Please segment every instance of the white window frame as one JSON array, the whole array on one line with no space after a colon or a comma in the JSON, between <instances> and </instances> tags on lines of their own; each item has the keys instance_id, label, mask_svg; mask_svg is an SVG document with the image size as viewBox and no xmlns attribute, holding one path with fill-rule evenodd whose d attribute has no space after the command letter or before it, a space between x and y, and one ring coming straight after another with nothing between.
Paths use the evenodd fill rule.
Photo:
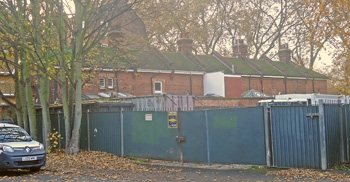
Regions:
<instances>
[{"instance_id":1,"label":"white window frame","mask_svg":"<svg viewBox=\"0 0 350 182\"><path fill-rule=\"evenodd\" d=\"M163 90L162 83L161 81L155 81L154 84L154 93L162 93ZM159 83L160 85L160 90L156 90L156 84Z\"/></svg>"},{"instance_id":2,"label":"white window frame","mask_svg":"<svg viewBox=\"0 0 350 182\"><path fill-rule=\"evenodd\" d=\"M107 81L108 87L108 89L113 89L114 87L114 79L112 78L108 78L108 83ZM110 83L110 79L111 81L111 86Z\"/></svg>"},{"instance_id":3,"label":"white window frame","mask_svg":"<svg viewBox=\"0 0 350 182\"><path fill-rule=\"evenodd\" d=\"M99 88L102 89L106 89L106 82L105 78L100 78L99 81ZM103 81L103 84L101 84L102 82L100 81Z\"/></svg>"}]
</instances>

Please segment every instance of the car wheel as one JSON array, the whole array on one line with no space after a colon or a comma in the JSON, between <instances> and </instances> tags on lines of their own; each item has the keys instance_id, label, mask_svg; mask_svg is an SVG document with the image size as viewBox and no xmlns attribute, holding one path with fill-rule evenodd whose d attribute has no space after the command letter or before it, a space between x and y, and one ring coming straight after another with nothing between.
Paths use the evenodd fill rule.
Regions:
<instances>
[{"instance_id":1,"label":"car wheel","mask_svg":"<svg viewBox=\"0 0 350 182\"><path fill-rule=\"evenodd\" d=\"M36 172L40 171L40 168L42 167L31 167L30 170L30 172Z\"/></svg>"}]
</instances>

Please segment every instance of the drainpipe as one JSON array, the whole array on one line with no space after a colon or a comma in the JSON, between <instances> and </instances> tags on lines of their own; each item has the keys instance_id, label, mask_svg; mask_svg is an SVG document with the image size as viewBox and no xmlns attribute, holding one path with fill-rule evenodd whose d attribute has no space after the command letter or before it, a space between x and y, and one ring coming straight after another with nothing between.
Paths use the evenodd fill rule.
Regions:
<instances>
[{"instance_id":1,"label":"drainpipe","mask_svg":"<svg viewBox=\"0 0 350 182\"><path fill-rule=\"evenodd\" d=\"M315 93L315 78L313 78L312 83L313 93Z\"/></svg>"},{"instance_id":2,"label":"drainpipe","mask_svg":"<svg viewBox=\"0 0 350 182\"><path fill-rule=\"evenodd\" d=\"M287 94L287 77L285 75L284 79L285 89L285 94Z\"/></svg>"},{"instance_id":3,"label":"drainpipe","mask_svg":"<svg viewBox=\"0 0 350 182\"><path fill-rule=\"evenodd\" d=\"M249 90L251 90L251 75L249 75Z\"/></svg>"},{"instance_id":4,"label":"drainpipe","mask_svg":"<svg viewBox=\"0 0 350 182\"><path fill-rule=\"evenodd\" d=\"M192 72L190 72L190 95L192 95Z\"/></svg>"},{"instance_id":5,"label":"drainpipe","mask_svg":"<svg viewBox=\"0 0 350 182\"><path fill-rule=\"evenodd\" d=\"M118 76L118 72L116 69L115 73L116 83L117 94L118 93L120 92L119 87L119 81Z\"/></svg>"},{"instance_id":6,"label":"drainpipe","mask_svg":"<svg viewBox=\"0 0 350 182\"><path fill-rule=\"evenodd\" d=\"M263 80L263 76L262 74L260 78L261 88L261 92L264 93Z\"/></svg>"},{"instance_id":7,"label":"drainpipe","mask_svg":"<svg viewBox=\"0 0 350 182\"><path fill-rule=\"evenodd\" d=\"M206 126L206 133L207 139L206 137L207 141L207 161L209 166L211 165L210 152L210 143L209 138L210 140L209 133L209 129L208 114L208 110L205 110L205 114Z\"/></svg>"}]
</instances>

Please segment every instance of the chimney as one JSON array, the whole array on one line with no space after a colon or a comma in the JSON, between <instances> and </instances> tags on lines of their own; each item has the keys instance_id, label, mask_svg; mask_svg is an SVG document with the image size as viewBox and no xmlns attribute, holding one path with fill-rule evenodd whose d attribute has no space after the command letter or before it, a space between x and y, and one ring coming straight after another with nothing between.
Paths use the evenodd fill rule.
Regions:
<instances>
[{"instance_id":1,"label":"chimney","mask_svg":"<svg viewBox=\"0 0 350 182\"><path fill-rule=\"evenodd\" d=\"M235 39L234 44L232 48L233 48L233 55L234 57L243 58L247 57L248 50L248 46L245 44L243 39Z\"/></svg>"},{"instance_id":2,"label":"chimney","mask_svg":"<svg viewBox=\"0 0 350 182\"><path fill-rule=\"evenodd\" d=\"M288 44L286 43L287 44L282 44L279 48L279 53L278 51L279 56L279 60L282 62L286 62L291 61L291 55L292 51L288 48Z\"/></svg>"},{"instance_id":3,"label":"chimney","mask_svg":"<svg viewBox=\"0 0 350 182\"><path fill-rule=\"evenodd\" d=\"M178 50L178 52L180 52L184 54L187 54L188 52L192 52L193 46L193 41L189 36L189 32L183 32L183 34L182 32L179 40L177 40Z\"/></svg>"}]
</instances>

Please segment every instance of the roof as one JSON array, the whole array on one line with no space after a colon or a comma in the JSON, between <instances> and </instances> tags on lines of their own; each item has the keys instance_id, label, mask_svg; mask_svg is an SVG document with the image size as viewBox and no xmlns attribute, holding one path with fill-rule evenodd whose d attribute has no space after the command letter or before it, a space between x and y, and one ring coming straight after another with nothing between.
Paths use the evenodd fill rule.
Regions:
<instances>
[{"instance_id":1,"label":"roof","mask_svg":"<svg viewBox=\"0 0 350 182\"><path fill-rule=\"evenodd\" d=\"M168 52L162 52L171 62L172 60L173 65L175 70L192 71L203 71L203 69L199 66L192 60L191 60L186 56L180 53Z\"/></svg>"},{"instance_id":2,"label":"roof","mask_svg":"<svg viewBox=\"0 0 350 182\"><path fill-rule=\"evenodd\" d=\"M218 59L213 56L209 55L195 55L195 57L202 61L207 67L207 71L209 72L213 72L222 71L226 74L230 74L232 73L231 69L230 69L219 61L218 60Z\"/></svg>"},{"instance_id":3,"label":"roof","mask_svg":"<svg viewBox=\"0 0 350 182\"><path fill-rule=\"evenodd\" d=\"M250 89L252 90L249 90L243 93L242 96L242 97L247 98L260 98L258 97L264 98L271 97L271 96L255 90L254 89Z\"/></svg>"},{"instance_id":4,"label":"roof","mask_svg":"<svg viewBox=\"0 0 350 182\"><path fill-rule=\"evenodd\" d=\"M163 70L178 71L208 72L207 73L220 71L229 75L252 75L261 76L259 75L268 76L283 76L291 77L328 79L327 77L321 74L303 67L295 65L291 63L275 61L261 59L257 60L253 59L243 59L228 57L216 57L213 55L187 55L177 52L163 52L151 50L146 51L135 51L130 53L130 56L121 56L116 58L112 62L107 64L107 67L111 67L111 64L120 68L133 69ZM112 55L113 51L109 50L108 54ZM234 73L232 70L233 67Z\"/></svg>"},{"instance_id":5,"label":"roof","mask_svg":"<svg viewBox=\"0 0 350 182\"><path fill-rule=\"evenodd\" d=\"M4 123L0 123L0 127L19 127L19 126L12 124Z\"/></svg>"}]
</instances>

